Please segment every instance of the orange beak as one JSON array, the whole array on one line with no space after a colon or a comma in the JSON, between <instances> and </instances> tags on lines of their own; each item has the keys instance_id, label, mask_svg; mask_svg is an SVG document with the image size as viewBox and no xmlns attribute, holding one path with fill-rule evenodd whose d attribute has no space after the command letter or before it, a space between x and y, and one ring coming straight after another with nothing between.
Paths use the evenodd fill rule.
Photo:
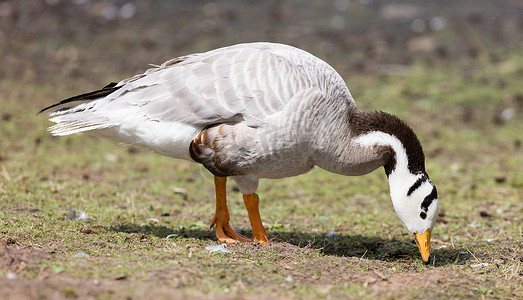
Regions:
<instances>
[{"instance_id":1,"label":"orange beak","mask_svg":"<svg viewBox=\"0 0 523 300\"><path fill-rule=\"evenodd\" d=\"M428 263L430 254L430 239L431 233L430 229L426 230L423 234L419 235L420 234L414 232L413 237L420 251L424 263Z\"/></svg>"}]
</instances>

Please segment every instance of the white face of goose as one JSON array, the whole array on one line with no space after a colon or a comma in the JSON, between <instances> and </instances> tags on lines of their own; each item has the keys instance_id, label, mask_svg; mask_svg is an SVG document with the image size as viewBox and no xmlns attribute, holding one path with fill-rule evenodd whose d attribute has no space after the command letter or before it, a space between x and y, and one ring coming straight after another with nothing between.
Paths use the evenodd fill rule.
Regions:
<instances>
[{"instance_id":1,"label":"white face of goose","mask_svg":"<svg viewBox=\"0 0 523 300\"><path fill-rule=\"evenodd\" d=\"M389 181L392 201L397 214L415 240L421 253L424 262L428 262L430 254L430 238L432 229L436 222L439 207L436 188L426 173L412 174L408 171L407 174L396 173L394 170L389 176Z\"/></svg>"},{"instance_id":2,"label":"white face of goose","mask_svg":"<svg viewBox=\"0 0 523 300\"><path fill-rule=\"evenodd\" d=\"M365 147L384 146L391 147L395 154L395 166L388 176L392 202L397 214L415 240L421 253L423 261L427 264L430 254L430 236L438 215L438 205L437 190L425 172L420 172L415 174L411 173L408 167L409 165L408 156L405 148L398 138L392 135L379 131L375 131L357 137L354 141Z\"/></svg>"}]
</instances>

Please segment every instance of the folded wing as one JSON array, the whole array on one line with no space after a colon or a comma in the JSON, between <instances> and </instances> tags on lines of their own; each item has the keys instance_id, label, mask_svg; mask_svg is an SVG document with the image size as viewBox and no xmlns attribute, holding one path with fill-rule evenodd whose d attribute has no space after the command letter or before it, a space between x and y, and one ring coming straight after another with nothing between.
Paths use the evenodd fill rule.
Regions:
<instances>
[{"instance_id":1,"label":"folded wing","mask_svg":"<svg viewBox=\"0 0 523 300\"><path fill-rule=\"evenodd\" d=\"M54 135L63 135L111 127L121 125L125 122L175 122L197 127L207 127L215 124L244 122L248 125L254 127L262 125L266 117L282 110L290 98L301 90L313 87L320 89L317 76L310 73L323 73L339 75L327 64L304 51L288 46L266 43L254 43L237 45L197 54L176 58L146 72L115 84L111 84L100 90L70 98L47 108L41 111L54 109L49 113L57 124L51 128Z\"/></svg>"}]
</instances>

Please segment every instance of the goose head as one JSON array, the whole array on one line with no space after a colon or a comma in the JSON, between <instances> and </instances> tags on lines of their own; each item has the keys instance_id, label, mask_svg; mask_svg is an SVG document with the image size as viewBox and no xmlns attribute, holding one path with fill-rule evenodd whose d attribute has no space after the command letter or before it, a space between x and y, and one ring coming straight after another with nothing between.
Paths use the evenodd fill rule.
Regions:
<instances>
[{"instance_id":1,"label":"goose head","mask_svg":"<svg viewBox=\"0 0 523 300\"><path fill-rule=\"evenodd\" d=\"M411 235L414 239L420 251L422 258L425 263L429 262L430 250L430 239L432 230L436 222L439 208L437 190L435 186L426 173L412 174L413 173L404 174L393 172L389 175L390 193L394 208L398 216Z\"/></svg>"},{"instance_id":2,"label":"goose head","mask_svg":"<svg viewBox=\"0 0 523 300\"><path fill-rule=\"evenodd\" d=\"M365 147L369 152L377 153L384 163L385 172L389 180L391 199L396 213L415 241L420 251L423 261L427 264L430 254L430 241L431 233L437 219L439 207L436 187L429 177L425 170L425 157L420 142L411 128L397 117L383 112L361 112L353 115L353 123L356 135L354 141L361 146Z\"/></svg>"}]
</instances>

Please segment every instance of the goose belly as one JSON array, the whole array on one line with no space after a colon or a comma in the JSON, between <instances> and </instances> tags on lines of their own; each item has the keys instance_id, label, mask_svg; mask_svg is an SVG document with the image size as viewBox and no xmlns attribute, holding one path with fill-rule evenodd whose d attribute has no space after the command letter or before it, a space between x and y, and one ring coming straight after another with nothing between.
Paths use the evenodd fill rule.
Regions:
<instances>
[{"instance_id":1,"label":"goose belly","mask_svg":"<svg viewBox=\"0 0 523 300\"><path fill-rule=\"evenodd\" d=\"M238 124L230 125L224 124L205 130L205 138L197 145L193 152L193 159L199 162L216 175L221 176L232 176L247 175L258 178L266 178L275 179L299 175L308 172L313 166L307 140L299 138L296 134L279 126L275 126L271 122L267 122L264 126L256 128L250 127L245 124Z\"/></svg>"},{"instance_id":2,"label":"goose belly","mask_svg":"<svg viewBox=\"0 0 523 300\"><path fill-rule=\"evenodd\" d=\"M284 155L282 152L278 155L274 155L260 159L260 163L248 171L248 175L260 178L277 179L296 176L309 172L313 167L314 165L305 161L299 157L293 157L293 155Z\"/></svg>"}]
</instances>

